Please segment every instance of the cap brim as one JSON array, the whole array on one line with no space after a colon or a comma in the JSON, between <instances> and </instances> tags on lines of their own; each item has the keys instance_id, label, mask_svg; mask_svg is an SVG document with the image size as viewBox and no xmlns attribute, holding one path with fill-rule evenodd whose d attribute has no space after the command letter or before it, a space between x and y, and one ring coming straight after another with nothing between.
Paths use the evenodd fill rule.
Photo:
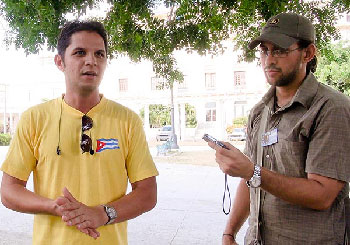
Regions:
<instances>
[{"instance_id":1,"label":"cap brim","mask_svg":"<svg viewBox=\"0 0 350 245\"><path fill-rule=\"evenodd\" d=\"M247 47L252 50L262 42L270 42L279 47L285 49L289 48L292 44L298 41L299 40L284 34L278 33L264 33L254 40L250 42L249 46Z\"/></svg>"}]
</instances>

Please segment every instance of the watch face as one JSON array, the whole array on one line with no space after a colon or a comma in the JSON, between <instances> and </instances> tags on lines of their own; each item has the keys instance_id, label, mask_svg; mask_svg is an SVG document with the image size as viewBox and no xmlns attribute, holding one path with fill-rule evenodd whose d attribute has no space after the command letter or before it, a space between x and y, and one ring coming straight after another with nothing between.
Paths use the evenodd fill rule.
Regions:
<instances>
[{"instance_id":1,"label":"watch face","mask_svg":"<svg viewBox=\"0 0 350 245\"><path fill-rule=\"evenodd\" d=\"M108 213L108 217L109 215L110 219L112 219L116 218L117 214L116 216L116 212L114 208L108 207L107 211Z\"/></svg>"},{"instance_id":2,"label":"watch face","mask_svg":"<svg viewBox=\"0 0 350 245\"><path fill-rule=\"evenodd\" d=\"M254 177L251 181L251 185L256 188L257 187L259 187L261 183L261 179L258 177Z\"/></svg>"}]
</instances>

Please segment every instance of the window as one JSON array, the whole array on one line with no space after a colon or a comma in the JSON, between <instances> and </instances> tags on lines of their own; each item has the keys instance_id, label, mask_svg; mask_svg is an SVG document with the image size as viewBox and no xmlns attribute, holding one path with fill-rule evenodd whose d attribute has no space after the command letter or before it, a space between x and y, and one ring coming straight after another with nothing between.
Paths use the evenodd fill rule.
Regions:
<instances>
[{"instance_id":1,"label":"window","mask_svg":"<svg viewBox=\"0 0 350 245\"><path fill-rule=\"evenodd\" d=\"M235 101L234 104L234 108L233 106L234 111L233 114L235 118L240 117L246 116L247 115L246 111L247 107L247 101Z\"/></svg>"},{"instance_id":2,"label":"window","mask_svg":"<svg viewBox=\"0 0 350 245\"><path fill-rule=\"evenodd\" d=\"M214 89L216 85L216 73L205 73L205 87L208 89Z\"/></svg>"},{"instance_id":3,"label":"window","mask_svg":"<svg viewBox=\"0 0 350 245\"><path fill-rule=\"evenodd\" d=\"M209 102L205 104L206 112L206 121L208 122L212 121L216 121L216 102Z\"/></svg>"},{"instance_id":4,"label":"window","mask_svg":"<svg viewBox=\"0 0 350 245\"><path fill-rule=\"evenodd\" d=\"M152 77L151 80L151 90L163 90L165 85L165 80L162 78L156 77Z\"/></svg>"},{"instance_id":5,"label":"window","mask_svg":"<svg viewBox=\"0 0 350 245\"><path fill-rule=\"evenodd\" d=\"M0 84L0 106L4 106L6 102L6 85L2 84Z\"/></svg>"},{"instance_id":6,"label":"window","mask_svg":"<svg viewBox=\"0 0 350 245\"><path fill-rule=\"evenodd\" d=\"M119 91L122 92L128 91L128 79L126 78L122 79L119 79Z\"/></svg>"},{"instance_id":7,"label":"window","mask_svg":"<svg viewBox=\"0 0 350 245\"><path fill-rule=\"evenodd\" d=\"M245 86L246 84L245 75L245 71L235 71L234 74L234 86Z\"/></svg>"}]
</instances>

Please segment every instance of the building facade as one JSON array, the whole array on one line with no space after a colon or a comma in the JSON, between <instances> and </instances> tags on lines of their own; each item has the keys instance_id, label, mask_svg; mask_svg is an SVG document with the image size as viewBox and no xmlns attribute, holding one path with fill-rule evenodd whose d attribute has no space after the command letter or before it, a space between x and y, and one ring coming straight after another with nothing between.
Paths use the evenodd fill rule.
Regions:
<instances>
[{"instance_id":1,"label":"building facade","mask_svg":"<svg viewBox=\"0 0 350 245\"><path fill-rule=\"evenodd\" d=\"M251 108L258 102L269 87L265 80L262 70L258 62L248 63L238 62L240 51L235 51L231 41L227 41L222 45L226 48L223 54L213 57L211 55L201 56L195 53L188 54L184 51L177 51L174 55L178 63L178 68L184 73L184 83L174 85L173 95L175 123L175 131L179 140L199 140L204 133L208 133L220 139L226 139L226 129L232 122L236 118L248 115ZM65 91L64 77L54 64L54 52L41 52L40 56L35 55L25 56L24 51L11 49L7 50L2 43L0 49L2 56L0 63L1 67L5 67L2 72L2 78L0 82L0 132L13 133L15 129L21 113L30 106L55 98L61 95ZM120 57L108 62L104 80L101 85L100 90L105 96L133 109L137 113L144 110L144 124L146 133L149 139L155 137L155 133L149 122L149 105L171 105L171 93L169 89L160 89L158 85L164 82L162 78L158 78L153 71L151 62L143 60L139 63L133 63L126 57ZM197 128L186 128L185 104L194 106L196 114ZM349 39L350 27L350 15L346 14L340 19L337 26L343 39ZM0 39L3 39L4 29L0 29Z\"/></svg>"},{"instance_id":2,"label":"building facade","mask_svg":"<svg viewBox=\"0 0 350 245\"><path fill-rule=\"evenodd\" d=\"M226 51L221 55L216 57L206 56L200 56L194 53L188 54L184 51L180 51L175 54L179 68L184 73L184 82L180 84L176 83L174 86L174 98L175 131L179 140L186 140L191 139L196 140L201 138L204 133L209 133L219 138L224 139L226 135L226 127L232 124L233 119L248 115L250 110L255 103L260 100L262 96L266 91L268 87L260 66L255 63L248 64L238 62L238 52L234 52L231 44L227 41L226 46ZM150 134L149 115L149 105L154 104L171 105L171 94L170 89L161 89L158 85L165 82L154 74L151 63L147 62L142 62L138 64L131 63L127 58L121 58L114 61L110 64L109 71L105 78L109 81L113 80L116 84L115 89L116 93L113 98L120 103L132 108L136 112L145 111L145 125L146 133ZM194 107L196 112L197 126L195 129L186 128L185 103Z\"/></svg>"}]
</instances>

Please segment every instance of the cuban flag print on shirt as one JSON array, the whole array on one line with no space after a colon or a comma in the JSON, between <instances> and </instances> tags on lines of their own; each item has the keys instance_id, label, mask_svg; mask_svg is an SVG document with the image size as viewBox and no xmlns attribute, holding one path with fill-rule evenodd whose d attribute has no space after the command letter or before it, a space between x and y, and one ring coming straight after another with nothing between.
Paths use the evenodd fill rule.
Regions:
<instances>
[{"instance_id":1,"label":"cuban flag print on shirt","mask_svg":"<svg viewBox=\"0 0 350 245\"><path fill-rule=\"evenodd\" d=\"M101 152L108 149L120 149L119 144L117 139L98 139L97 142L97 147L96 152Z\"/></svg>"}]
</instances>

